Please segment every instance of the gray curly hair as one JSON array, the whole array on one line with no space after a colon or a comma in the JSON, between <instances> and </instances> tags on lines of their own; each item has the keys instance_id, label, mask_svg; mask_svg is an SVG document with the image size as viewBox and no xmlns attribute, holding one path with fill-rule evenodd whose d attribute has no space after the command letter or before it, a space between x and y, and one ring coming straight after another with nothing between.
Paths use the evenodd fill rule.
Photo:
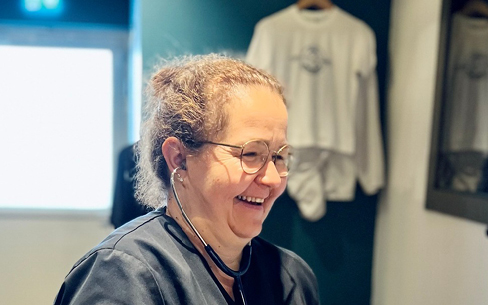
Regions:
<instances>
[{"instance_id":1,"label":"gray curly hair","mask_svg":"<svg viewBox=\"0 0 488 305\"><path fill-rule=\"evenodd\" d=\"M162 153L162 144L169 137L177 137L187 149L194 153L199 153L203 141L217 138L223 134L227 125L226 105L230 98L243 86L264 86L277 93L282 97L284 103L283 89L279 82L272 76L239 60L216 54L209 55L189 56L177 58L167 63L152 76L146 90L147 100L145 106L143 123L141 127L141 138L136 146L137 160L136 187L136 198L142 203L154 209L165 205L168 194L170 174L167 164Z\"/></svg>"}]
</instances>

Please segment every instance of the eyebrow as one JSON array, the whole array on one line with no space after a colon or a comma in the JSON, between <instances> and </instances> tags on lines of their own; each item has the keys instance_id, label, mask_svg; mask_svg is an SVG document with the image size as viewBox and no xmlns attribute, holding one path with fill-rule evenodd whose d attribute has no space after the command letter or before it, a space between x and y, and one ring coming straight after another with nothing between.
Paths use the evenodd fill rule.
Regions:
<instances>
[{"instance_id":1,"label":"eyebrow","mask_svg":"<svg viewBox=\"0 0 488 305\"><path fill-rule=\"evenodd\" d=\"M268 146L269 149L272 150L271 148L271 144L269 140L262 139L258 138L253 138L255 139L248 140L242 143L241 146L245 144L244 143L252 141L260 141L265 142ZM286 145L290 146L290 145L287 140L284 144L283 142L279 145L277 150L281 149L282 147Z\"/></svg>"},{"instance_id":2,"label":"eyebrow","mask_svg":"<svg viewBox=\"0 0 488 305\"><path fill-rule=\"evenodd\" d=\"M247 140L243 142L241 143L243 144L233 144L218 142L208 141L204 141L200 143L204 143L217 145L220 145L233 148L242 148L243 145L252 141L260 141L265 142L269 149L271 147L270 143L268 140L256 138L252 138L254 139ZM279 145L279 149L287 145L290 146L290 145L287 141L286 143Z\"/></svg>"}]
</instances>

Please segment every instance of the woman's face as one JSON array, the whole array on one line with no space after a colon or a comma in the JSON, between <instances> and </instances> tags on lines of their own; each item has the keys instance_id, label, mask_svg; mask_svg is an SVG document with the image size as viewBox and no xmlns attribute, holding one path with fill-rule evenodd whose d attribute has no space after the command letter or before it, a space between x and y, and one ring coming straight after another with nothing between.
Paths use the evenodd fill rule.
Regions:
<instances>
[{"instance_id":1,"label":"woman's face","mask_svg":"<svg viewBox=\"0 0 488 305\"><path fill-rule=\"evenodd\" d=\"M270 156L262 169L254 174L246 174L241 167L240 158L240 149L206 144L203 151L197 155L187 157L187 174L185 179L186 199L188 203L184 207L194 223L204 236L210 233L222 243L247 241L259 234L262 228L262 224L276 199L284 191L286 184L286 178L280 177ZM267 87L253 86L242 88L230 101L226 108L228 116L228 124L223 134L216 142L237 145L241 145L250 140L258 139L266 142L271 151L276 151L286 143L287 111L280 94L270 91ZM243 200L244 195L247 199L256 198L259 203ZM211 141L216 139L207 139Z\"/></svg>"}]
</instances>

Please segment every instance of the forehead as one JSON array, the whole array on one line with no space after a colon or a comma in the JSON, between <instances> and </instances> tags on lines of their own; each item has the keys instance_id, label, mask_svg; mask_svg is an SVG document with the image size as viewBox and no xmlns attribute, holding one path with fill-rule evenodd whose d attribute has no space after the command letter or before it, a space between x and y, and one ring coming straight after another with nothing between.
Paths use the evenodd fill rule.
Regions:
<instances>
[{"instance_id":1,"label":"forehead","mask_svg":"<svg viewBox=\"0 0 488 305\"><path fill-rule=\"evenodd\" d=\"M264 86L242 86L235 91L230 97L226 107L228 122L226 132L228 136L242 137L242 140L255 138L256 139L267 139L271 141L274 137L282 141L286 138L287 118L287 111L283 99L280 94Z\"/></svg>"}]
</instances>

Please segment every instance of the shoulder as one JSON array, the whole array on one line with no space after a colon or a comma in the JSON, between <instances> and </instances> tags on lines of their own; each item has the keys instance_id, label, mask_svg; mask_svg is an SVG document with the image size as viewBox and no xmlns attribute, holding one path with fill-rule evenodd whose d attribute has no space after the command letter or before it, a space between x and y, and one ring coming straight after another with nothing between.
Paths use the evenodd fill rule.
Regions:
<instances>
[{"instance_id":1,"label":"shoulder","mask_svg":"<svg viewBox=\"0 0 488 305\"><path fill-rule=\"evenodd\" d=\"M93 266L101 264L106 267L113 265L117 265L121 267L125 265L138 266L143 269L148 269L151 265L154 255L161 254L170 239L165 232L165 226L169 225L161 211L153 211L135 219L116 229L101 242L83 256L76 262L68 275L68 278L74 271L79 272L80 270L93 268ZM158 238L153 237L158 236Z\"/></svg>"},{"instance_id":2,"label":"shoulder","mask_svg":"<svg viewBox=\"0 0 488 305\"><path fill-rule=\"evenodd\" d=\"M176 268L182 272L187 272L188 266L184 262L187 256L192 256L197 252L179 226L174 220L165 215L164 210L157 210L148 213L135 219L116 229L101 242L82 257L75 263L70 273L77 269L80 269L80 265L90 266L98 262L103 262L106 266L113 265L117 265L119 269L136 264L153 272L159 277L165 273L161 268ZM127 268L130 273L132 268ZM181 263L174 263L179 260Z\"/></svg>"},{"instance_id":3,"label":"shoulder","mask_svg":"<svg viewBox=\"0 0 488 305\"><path fill-rule=\"evenodd\" d=\"M120 253L124 253L131 256L138 257L142 255L141 250L141 245L146 244L161 244L161 241L157 241L153 238L154 234L160 233L160 235L165 236L165 234L162 234L166 221L161 211L154 211L135 219L116 229L101 242L81 258L74 266L75 267L89 257L99 252L108 253L112 250Z\"/></svg>"},{"instance_id":4,"label":"shoulder","mask_svg":"<svg viewBox=\"0 0 488 305\"><path fill-rule=\"evenodd\" d=\"M125 304L161 304L164 290L167 294L172 294L174 290L168 280L175 274L183 278L192 271L185 263L184 256L191 252L193 248L188 247L188 251L182 252L181 247L172 236L180 236L177 240L182 243L186 242L181 234L181 229L166 217L162 211L155 211L135 219L112 232L107 238L81 258L73 267L66 277L57 298L57 304L95 304L89 301L96 297L100 300L106 300L108 304L118 304L118 300Z\"/></svg>"},{"instance_id":5,"label":"shoulder","mask_svg":"<svg viewBox=\"0 0 488 305\"><path fill-rule=\"evenodd\" d=\"M342 28L349 31L353 34L355 34L359 37L363 36L369 39L370 38L374 37L374 32L370 26L364 21L342 9L336 6L337 13L337 17L338 23L340 23Z\"/></svg>"},{"instance_id":6,"label":"shoulder","mask_svg":"<svg viewBox=\"0 0 488 305\"><path fill-rule=\"evenodd\" d=\"M276 264L276 270L272 270L275 274L279 274L281 283L289 288L293 298L304 298L309 301L305 304L318 304L318 286L316 277L309 265L298 255L292 251L275 245L257 236L253 241L253 252L255 252L255 257L267 258L265 259L260 259L261 263L266 265L266 268L271 268Z\"/></svg>"},{"instance_id":7,"label":"shoulder","mask_svg":"<svg viewBox=\"0 0 488 305\"><path fill-rule=\"evenodd\" d=\"M96 304L102 300L107 304L161 304L162 300L161 288L156 280L157 272L151 266L147 258L150 248L141 244L153 244L147 236L147 231L157 231L162 225L158 224L160 217L157 213L152 212L123 226L116 230L97 246L82 257L73 267L66 277L58 294L55 303L56 305L67 304Z\"/></svg>"}]
</instances>

